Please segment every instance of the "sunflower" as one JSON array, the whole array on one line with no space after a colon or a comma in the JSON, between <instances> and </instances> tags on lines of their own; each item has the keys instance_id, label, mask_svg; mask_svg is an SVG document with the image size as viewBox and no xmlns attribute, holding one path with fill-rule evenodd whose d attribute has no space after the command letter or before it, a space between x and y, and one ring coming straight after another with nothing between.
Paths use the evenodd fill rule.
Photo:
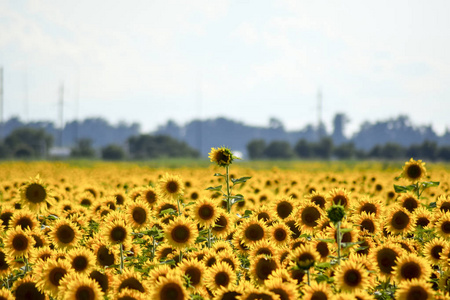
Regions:
<instances>
[{"instance_id":1,"label":"sunflower","mask_svg":"<svg viewBox=\"0 0 450 300\"><path fill-rule=\"evenodd\" d=\"M87 274L94 268L95 264L95 255L88 249L83 247L81 248L74 248L68 251L68 259L70 262L73 270L78 273Z\"/></svg>"},{"instance_id":2,"label":"sunflower","mask_svg":"<svg viewBox=\"0 0 450 300\"><path fill-rule=\"evenodd\" d=\"M335 275L337 285L341 290L351 292L356 290L363 289L367 288L369 282L367 272L361 264L354 260L347 260L342 262Z\"/></svg>"},{"instance_id":3,"label":"sunflower","mask_svg":"<svg viewBox=\"0 0 450 300\"><path fill-rule=\"evenodd\" d=\"M219 210L217 201L211 198L204 197L199 200L195 204L193 208L193 218L199 225L207 228L215 223L219 217L220 208Z\"/></svg>"},{"instance_id":4,"label":"sunflower","mask_svg":"<svg viewBox=\"0 0 450 300\"><path fill-rule=\"evenodd\" d=\"M49 293L51 296L56 298L58 294L58 288L61 283L61 279L69 273L71 267L70 262L66 260L61 260L49 259L42 265L42 271L39 275L40 277L36 284L37 288L42 292Z\"/></svg>"},{"instance_id":5,"label":"sunflower","mask_svg":"<svg viewBox=\"0 0 450 300\"><path fill-rule=\"evenodd\" d=\"M219 287L221 288L217 289L214 297L213 300L230 300L239 299L237 298L243 294L239 291L238 287L233 287L229 288L223 287Z\"/></svg>"},{"instance_id":6,"label":"sunflower","mask_svg":"<svg viewBox=\"0 0 450 300\"><path fill-rule=\"evenodd\" d=\"M387 242L387 243L380 245L374 249L370 254L370 259L375 262L375 266L376 266L379 272L377 273L383 276L388 277L392 275L397 258L403 254L404 250L399 246L391 242L391 243Z\"/></svg>"},{"instance_id":7,"label":"sunflower","mask_svg":"<svg viewBox=\"0 0 450 300\"><path fill-rule=\"evenodd\" d=\"M305 286L304 295L304 300L329 300L334 299L332 292L331 293L332 288L324 282L318 283L313 281L309 286Z\"/></svg>"},{"instance_id":8,"label":"sunflower","mask_svg":"<svg viewBox=\"0 0 450 300\"><path fill-rule=\"evenodd\" d=\"M437 209L443 213L450 212L450 197L445 195L440 195L442 196L439 196L436 202L436 209Z\"/></svg>"},{"instance_id":9,"label":"sunflower","mask_svg":"<svg viewBox=\"0 0 450 300\"><path fill-rule=\"evenodd\" d=\"M51 250L49 246L43 246L45 247L38 248L34 248L30 253L30 263L35 264L39 263L41 261L45 261L53 256L54 254L53 250Z\"/></svg>"},{"instance_id":10,"label":"sunflower","mask_svg":"<svg viewBox=\"0 0 450 300\"><path fill-rule=\"evenodd\" d=\"M312 234L315 230L319 220L323 214L323 212L320 207L313 203L309 202L305 202L305 203L301 205L298 209L297 214L297 226L300 228L301 232Z\"/></svg>"},{"instance_id":11,"label":"sunflower","mask_svg":"<svg viewBox=\"0 0 450 300\"><path fill-rule=\"evenodd\" d=\"M0 249L0 278L3 278L3 276L8 275L10 275L9 274L11 270L8 263L7 262L6 258L7 256L4 249Z\"/></svg>"},{"instance_id":12,"label":"sunflower","mask_svg":"<svg viewBox=\"0 0 450 300\"><path fill-rule=\"evenodd\" d=\"M184 185L182 179L177 175L173 175L166 173L158 182L158 190L162 197L169 199L176 199L182 195L184 190Z\"/></svg>"},{"instance_id":13,"label":"sunflower","mask_svg":"<svg viewBox=\"0 0 450 300\"><path fill-rule=\"evenodd\" d=\"M277 216L281 219L285 219L289 217L293 212L295 207L293 199L290 197L283 197L276 199L274 203L273 202L272 210L275 211Z\"/></svg>"},{"instance_id":14,"label":"sunflower","mask_svg":"<svg viewBox=\"0 0 450 300\"><path fill-rule=\"evenodd\" d=\"M378 233L380 229L380 226L378 221L375 216L376 215L370 214L365 213L367 212L362 212L361 214L355 215L352 216L353 224L358 226L360 230L362 235L370 235L370 236Z\"/></svg>"},{"instance_id":15,"label":"sunflower","mask_svg":"<svg viewBox=\"0 0 450 300\"><path fill-rule=\"evenodd\" d=\"M326 199L328 203L329 206L333 205L339 205L339 204L345 207L346 208L351 206L350 199L350 193L343 188L336 188L332 190L327 194Z\"/></svg>"},{"instance_id":16,"label":"sunflower","mask_svg":"<svg viewBox=\"0 0 450 300\"><path fill-rule=\"evenodd\" d=\"M99 300L103 299L103 292L98 282L91 278L86 275L81 274L77 273L73 273L65 276L61 279L60 283L59 294L61 299L80 300L78 299L89 300Z\"/></svg>"},{"instance_id":17,"label":"sunflower","mask_svg":"<svg viewBox=\"0 0 450 300\"><path fill-rule=\"evenodd\" d=\"M41 248L49 245L49 242L47 237L44 232L36 228L37 229L31 230L24 230L33 238L34 242L34 248Z\"/></svg>"},{"instance_id":18,"label":"sunflower","mask_svg":"<svg viewBox=\"0 0 450 300\"><path fill-rule=\"evenodd\" d=\"M52 225L51 230L49 235L52 242L56 247L61 248L70 248L76 246L81 238L81 233L77 226L72 222L66 219L57 219Z\"/></svg>"},{"instance_id":19,"label":"sunflower","mask_svg":"<svg viewBox=\"0 0 450 300\"><path fill-rule=\"evenodd\" d=\"M270 228L269 227L270 236L269 238L279 247L290 244L291 238L290 236L291 232L289 228L286 224L282 223L274 222Z\"/></svg>"},{"instance_id":20,"label":"sunflower","mask_svg":"<svg viewBox=\"0 0 450 300\"><path fill-rule=\"evenodd\" d=\"M250 284L246 283L247 284L242 284L239 286L239 290L242 294L240 295L238 299L241 300L254 300L258 299L271 300L276 300L280 299L278 294L275 293L269 290L263 286L256 287Z\"/></svg>"},{"instance_id":21,"label":"sunflower","mask_svg":"<svg viewBox=\"0 0 450 300\"><path fill-rule=\"evenodd\" d=\"M122 273L115 276L114 278L113 287L114 293L118 294L124 289L130 289L138 291L141 293L148 293L149 289L145 281L141 280L141 274L131 269L125 268Z\"/></svg>"},{"instance_id":22,"label":"sunflower","mask_svg":"<svg viewBox=\"0 0 450 300\"><path fill-rule=\"evenodd\" d=\"M32 238L27 232L23 230L19 227L15 227L17 228L7 230L6 237L4 241L5 245L5 252L8 256L15 257L15 258L20 257L29 253L34 243Z\"/></svg>"},{"instance_id":23,"label":"sunflower","mask_svg":"<svg viewBox=\"0 0 450 300\"><path fill-rule=\"evenodd\" d=\"M76 200L81 206L86 207L88 208L92 206L96 201L95 197L89 192L82 192L81 194L77 196Z\"/></svg>"},{"instance_id":24,"label":"sunflower","mask_svg":"<svg viewBox=\"0 0 450 300\"><path fill-rule=\"evenodd\" d=\"M118 300L147 300L148 298L146 296L136 290L124 289L113 299Z\"/></svg>"},{"instance_id":25,"label":"sunflower","mask_svg":"<svg viewBox=\"0 0 450 300\"><path fill-rule=\"evenodd\" d=\"M94 244L93 242L92 247L96 258L96 262L98 266L103 267L107 267L115 264L118 263L119 259L119 254L117 248L114 248L103 240L103 238L97 237L96 236Z\"/></svg>"},{"instance_id":26,"label":"sunflower","mask_svg":"<svg viewBox=\"0 0 450 300\"><path fill-rule=\"evenodd\" d=\"M47 292L41 292L37 287L36 278L32 275L28 275L28 273L25 277L14 282L12 289L16 299L31 299L44 300L48 299Z\"/></svg>"},{"instance_id":27,"label":"sunflower","mask_svg":"<svg viewBox=\"0 0 450 300\"><path fill-rule=\"evenodd\" d=\"M394 206L389 212L386 219L387 221L385 227L387 231L394 234L407 233L414 231L415 222L414 215L404 208L399 206Z\"/></svg>"},{"instance_id":28,"label":"sunflower","mask_svg":"<svg viewBox=\"0 0 450 300\"><path fill-rule=\"evenodd\" d=\"M10 221L9 220L9 225L11 228L15 228L16 226L20 226L23 230L28 229L32 230L38 227L39 225L38 221L36 219L36 214L27 209L22 209L15 212L14 213Z\"/></svg>"},{"instance_id":29,"label":"sunflower","mask_svg":"<svg viewBox=\"0 0 450 300\"><path fill-rule=\"evenodd\" d=\"M20 203L27 207L34 212L39 212L47 208L47 203L51 204L52 195L50 191L41 179L38 174L36 177L29 180L25 185L21 187L20 192Z\"/></svg>"},{"instance_id":30,"label":"sunflower","mask_svg":"<svg viewBox=\"0 0 450 300\"><path fill-rule=\"evenodd\" d=\"M442 214L442 215L439 220L438 220L434 226L438 235L444 238L449 238L450 236L450 213L447 212L447 213Z\"/></svg>"},{"instance_id":31,"label":"sunflower","mask_svg":"<svg viewBox=\"0 0 450 300\"><path fill-rule=\"evenodd\" d=\"M225 250L227 251L222 251L218 253L218 261L220 262L224 262L229 264L233 271L237 271L238 267L240 266L240 262L236 255L234 254L232 250Z\"/></svg>"},{"instance_id":32,"label":"sunflower","mask_svg":"<svg viewBox=\"0 0 450 300\"><path fill-rule=\"evenodd\" d=\"M421 226L423 228L430 228L432 225L433 215L427 208L423 207L420 207L416 209L413 214L416 221L415 225L417 226Z\"/></svg>"},{"instance_id":33,"label":"sunflower","mask_svg":"<svg viewBox=\"0 0 450 300\"><path fill-rule=\"evenodd\" d=\"M271 209L266 205L260 205L262 206L258 206L253 212L252 215L254 215L257 219L262 221L268 224L272 221L273 217L272 214L273 214Z\"/></svg>"},{"instance_id":34,"label":"sunflower","mask_svg":"<svg viewBox=\"0 0 450 300\"><path fill-rule=\"evenodd\" d=\"M429 264L426 259L418 256L414 254L408 253L397 258L396 262L396 266L393 267L393 274L396 279L400 282L403 280L419 279L418 280L422 279L426 280L430 277L431 273L431 268Z\"/></svg>"},{"instance_id":35,"label":"sunflower","mask_svg":"<svg viewBox=\"0 0 450 300\"><path fill-rule=\"evenodd\" d=\"M207 288L214 293L222 286L228 288L234 286L236 279L236 275L228 263L224 262L217 262L216 264L208 268L207 268L204 279L205 284Z\"/></svg>"},{"instance_id":36,"label":"sunflower","mask_svg":"<svg viewBox=\"0 0 450 300\"><path fill-rule=\"evenodd\" d=\"M211 152L210 152L208 157L209 157L211 162L215 163L220 166L223 167L230 165L236 157L234 156L229 148L225 147L220 147L218 148L211 148Z\"/></svg>"},{"instance_id":37,"label":"sunflower","mask_svg":"<svg viewBox=\"0 0 450 300\"><path fill-rule=\"evenodd\" d=\"M107 222L106 226L101 229L102 235L106 237L111 244L124 244L128 245L131 240L131 234L132 230L125 222L124 218L120 218L112 221Z\"/></svg>"},{"instance_id":38,"label":"sunflower","mask_svg":"<svg viewBox=\"0 0 450 300\"><path fill-rule=\"evenodd\" d=\"M231 245L228 241L220 240L216 242L215 242L213 246L212 245L213 250L219 253L223 251L231 251L233 250Z\"/></svg>"},{"instance_id":39,"label":"sunflower","mask_svg":"<svg viewBox=\"0 0 450 300\"><path fill-rule=\"evenodd\" d=\"M173 271L168 273L166 277L162 277L156 284L151 295L151 299L160 300L181 300L188 299L188 294L180 276L179 272Z\"/></svg>"},{"instance_id":40,"label":"sunflower","mask_svg":"<svg viewBox=\"0 0 450 300\"><path fill-rule=\"evenodd\" d=\"M192 288L192 290L200 288L203 284L203 278L205 274L206 270L206 268L205 264L196 260L197 259L189 258L191 259L183 260L182 262L178 267L178 268L185 276L189 277L189 284Z\"/></svg>"},{"instance_id":41,"label":"sunflower","mask_svg":"<svg viewBox=\"0 0 450 300\"><path fill-rule=\"evenodd\" d=\"M2 202L2 208L0 214L0 228L7 230L9 227L10 221L15 211L15 207L11 207L4 202Z\"/></svg>"},{"instance_id":42,"label":"sunflower","mask_svg":"<svg viewBox=\"0 0 450 300\"><path fill-rule=\"evenodd\" d=\"M257 220L254 216L244 221L240 226L237 233L238 235L247 246L251 246L253 244L266 238L267 238L267 227L263 221Z\"/></svg>"},{"instance_id":43,"label":"sunflower","mask_svg":"<svg viewBox=\"0 0 450 300\"><path fill-rule=\"evenodd\" d=\"M12 293L11 291L7 289L2 287L1 289L0 287L0 299L3 300L13 300L16 298L14 298Z\"/></svg>"},{"instance_id":44,"label":"sunflower","mask_svg":"<svg viewBox=\"0 0 450 300\"><path fill-rule=\"evenodd\" d=\"M299 294L297 290L297 286L294 283L290 282L284 282L282 278L278 278L271 277L271 278L266 280L264 283L265 288L279 296L280 300L292 300L299 299Z\"/></svg>"},{"instance_id":45,"label":"sunflower","mask_svg":"<svg viewBox=\"0 0 450 300\"><path fill-rule=\"evenodd\" d=\"M107 294L108 291L112 280L112 275L109 269L102 272L96 269L94 269L94 270L90 272L89 277L90 278L96 281L99 285L101 289L104 294Z\"/></svg>"},{"instance_id":46,"label":"sunflower","mask_svg":"<svg viewBox=\"0 0 450 300\"><path fill-rule=\"evenodd\" d=\"M356 205L355 207L355 211L359 214L365 212L368 214L373 214L377 217L379 217L382 213L382 208L381 201L377 198L373 198L366 196L358 200Z\"/></svg>"},{"instance_id":47,"label":"sunflower","mask_svg":"<svg viewBox=\"0 0 450 300\"><path fill-rule=\"evenodd\" d=\"M410 192L404 194L398 198L398 201L402 207L406 208L410 213L413 213L420 205L420 203L416 195Z\"/></svg>"},{"instance_id":48,"label":"sunflower","mask_svg":"<svg viewBox=\"0 0 450 300\"><path fill-rule=\"evenodd\" d=\"M442 260L442 258L443 250L448 247L449 243L443 239L441 238L435 238L428 242L428 243L424 244L423 251L427 261L435 265L438 265Z\"/></svg>"},{"instance_id":49,"label":"sunflower","mask_svg":"<svg viewBox=\"0 0 450 300\"><path fill-rule=\"evenodd\" d=\"M426 300L430 299L430 300L434 298L432 289L430 284L425 280L413 279L409 281L403 281L399 284L398 288L395 292L395 298L398 300Z\"/></svg>"},{"instance_id":50,"label":"sunflower","mask_svg":"<svg viewBox=\"0 0 450 300\"><path fill-rule=\"evenodd\" d=\"M326 242L326 235L320 232L313 240L312 243L313 249L318 253L319 259L321 262L325 262L328 260L328 256L332 254L333 252L332 248L330 247L332 244Z\"/></svg>"},{"instance_id":51,"label":"sunflower","mask_svg":"<svg viewBox=\"0 0 450 300\"><path fill-rule=\"evenodd\" d=\"M148 206L144 201L140 200L136 200L128 205L127 208L127 220L128 222L134 229L139 230L149 225L151 216L150 210Z\"/></svg>"},{"instance_id":52,"label":"sunflower","mask_svg":"<svg viewBox=\"0 0 450 300\"><path fill-rule=\"evenodd\" d=\"M446 271L442 273L439 279L438 284L438 288L442 291L443 291L447 294L449 294L450 292L450 271L448 268Z\"/></svg>"},{"instance_id":53,"label":"sunflower","mask_svg":"<svg viewBox=\"0 0 450 300\"><path fill-rule=\"evenodd\" d=\"M149 284L149 286L154 286L161 278L165 278L170 271L171 273L172 267L167 264L159 264L159 261L150 271L147 280Z\"/></svg>"},{"instance_id":54,"label":"sunflower","mask_svg":"<svg viewBox=\"0 0 450 300\"><path fill-rule=\"evenodd\" d=\"M256 257L252 257L250 261L250 275L257 283L261 284L268 279L269 275L274 271L279 268L278 262L275 258L269 257L265 255L257 255Z\"/></svg>"},{"instance_id":55,"label":"sunflower","mask_svg":"<svg viewBox=\"0 0 450 300\"><path fill-rule=\"evenodd\" d=\"M164 233L165 237L170 245L175 248L182 250L187 247L194 245L195 241L198 236L198 230L194 222L187 218L183 216L179 216L164 227Z\"/></svg>"},{"instance_id":56,"label":"sunflower","mask_svg":"<svg viewBox=\"0 0 450 300\"><path fill-rule=\"evenodd\" d=\"M304 198L318 206L322 209L325 209L326 201L326 196L324 193L317 191L313 191L308 195Z\"/></svg>"},{"instance_id":57,"label":"sunflower","mask_svg":"<svg viewBox=\"0 0 450 300\"><path fill-rule=\"evenodd\" d=\"M413 183L417 182L421 179L426 176L426 172L425 163L420 160L416 161L411 158L403 167L403 171L401 175L404 178L408 180Z\"/></svg>"},{"instance_id":58,"label":"sunflower","mask_svg":"<svg viewBox=\"0 0 450 300\"><path fill-rule=\"evenodd\" d=\"M160 197L157 191L158 190L151 186L145 186L141 191L141 196L144 201L151 207L152 207L156 204Z\"/></svg>"},{"instance_id":59,"label":"sunflower","mask_svg":"<svg viewBox=\"0 0 450 300\"><path fill-rule=\"evenodd\" d=\"M258 255L274 256L276 254L277 248L275 244L271 241L267 239L263 239L254 243L249 246L250 250L249 253L250 257L254 257Z\"/></svg>"},{"instance_id":60,"label":"sunflower","mask_svg":"<svg viewBox=\"0 0 450 300\"><path fill-rule=\"evenodd\" d=\"M302 245L291 252L290 259L297 264L298 267L304 270L307 270L313 267L315 263L319 260L319 256L317 252L314 248L312 244L308 243L309 244Z\"/></svg>"},{"instance_id":61,"label":"sunflower","mask_svg":"<svg viewBox=\"0 0 450 300\"><path fill-rule=\"evenodd\" d=\"M212 231L213 235L219 238L223 238L227 237L230 232L231 232L233 224L233 217L224 210L220 208L218 217L211 228L211 233Z\"/></svg>"}]
</instances>

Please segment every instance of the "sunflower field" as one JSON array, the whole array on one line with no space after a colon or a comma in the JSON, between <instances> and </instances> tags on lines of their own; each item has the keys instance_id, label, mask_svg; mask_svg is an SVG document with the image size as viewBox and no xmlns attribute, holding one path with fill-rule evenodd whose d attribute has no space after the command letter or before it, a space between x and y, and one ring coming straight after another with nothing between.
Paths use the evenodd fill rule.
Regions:
<instances>
[{"instance_id":1,"label":"sunflower field","mask_svg":"<svg viewBox=\"0 0 450 300\"><path fill-rule=\"evenodd\" d=\"M280 300L303 299L311 300L344 299L450 299L450 180L447 166L412 159L391 168L379 163L354 165L318 163L303 163L287 169L271 168L251 168L239 164L229 148L221 147L210 150L210 167L153 168L130 164L99 163L92 166L80 166L59 162L1 162L0 183L0 299L119 299L123 300L156 299L172 300L191 299L275 299Z\"/></svg>"}]
</instances>

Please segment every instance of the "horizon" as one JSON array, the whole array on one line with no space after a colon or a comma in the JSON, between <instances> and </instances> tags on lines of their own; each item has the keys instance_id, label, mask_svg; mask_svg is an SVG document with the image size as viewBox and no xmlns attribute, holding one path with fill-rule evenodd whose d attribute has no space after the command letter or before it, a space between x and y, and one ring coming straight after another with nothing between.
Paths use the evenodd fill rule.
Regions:
<instances>
[{"instance_id":1,"label":"horizon","mask_svg":"<svg viewBox=\"0 0 450 300\"><path fill-rule=\"evenodd\" d=\"M363 3L356 1L341 2L273 1L222 1L213 3L205 0L188 2L176 0L158 3L139 1L130 4L106 1L67 3L48 1L0 1L0 66L3 70L4 99L2 116L4 120L16 115L25 121L50 120L59 125L58 89L64 84L64 121L101 116L113 125L121 121L141 123L143 132L153 131L171 118L181 125L193 119L203 120L223 117L255 126L267 126L271 117L281 120L288 131L299 130L309 124L317 125L320 113L324 124L330 130L334 114L344 112L350 118L345 135L350 136L359 129L363 121L375 122L407 115L415 126L430 126L441 136L450 125L447 114L450 109L450 3L445 1L429 3L410 1ZM319 91L322 95L321 111L318 102Z\"/></svg>"}]
</instances>

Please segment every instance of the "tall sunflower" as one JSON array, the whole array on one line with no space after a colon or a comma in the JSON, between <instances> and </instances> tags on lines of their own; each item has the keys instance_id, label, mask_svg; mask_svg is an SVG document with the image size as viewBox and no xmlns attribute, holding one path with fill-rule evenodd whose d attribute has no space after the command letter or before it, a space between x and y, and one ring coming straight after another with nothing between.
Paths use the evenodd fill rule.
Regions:
<instances>
[{"instance_id":1,"label":"tall sunflower","mask_svg":"<svg viewBox=\"0 0 450 300\"><path fill-rule=\"evenodd\" d=\"M198 230L194 223L189 219L183 216L179 216L172 221L170 221L168 225L164 226L164 235L170 245L175 248L182 250L187 247L194 245L195 241L198 236Z\"/></svg>"},{"instance_id":2,"label":"tall sunflower","mask_svg":"<svg viewBox=\"0 0 450 300\"><path fill-rule=\"evenodd\" d=\"M421 179L426 176L426 172L425 163L421 160L417 160L417 161L412 158L403 166L403 171L401 175L404 178L408 180L413 183L417 182Z\"/></svg>"},{"instance_id":3,"label":"tall sunflower","mask_svg":"<svg viewBox=\"0 0 450 300\"><path fill-rule=\"evenodd\" d=\"M217 148L211 148L211 150L209 154L210 161L222 167L224 167L231 164L236 157L234 156L229 148L225 147L221 147Z\"/></svg>"},{"instance_id":4,"label":"tall sunflower","mask_svg":"<svg viewBox=\"0 0 450 300\"><path fill-rule=\"evenodd\" d=\"M166 173L158 182L158 189L162 197L170 199L176 199L183 194L184 189L184 185L182 180L180 176Z\"/></svg>"}]
</instances>

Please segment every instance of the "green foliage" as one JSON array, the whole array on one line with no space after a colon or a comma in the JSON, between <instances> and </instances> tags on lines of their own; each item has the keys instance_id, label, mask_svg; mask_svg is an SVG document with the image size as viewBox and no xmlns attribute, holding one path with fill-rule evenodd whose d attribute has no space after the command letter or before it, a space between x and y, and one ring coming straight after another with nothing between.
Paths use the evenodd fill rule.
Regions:
<instances>
[{"instance_id":1,"label":"green foliage","mask_svg":"<svg viewBox=\"0 0 450 300\"><path fill-rule=\"evenodd\" d=\"M250 141L247 145L247 149L250 159L260 159L264 158L264 150L266 147L266 142L262 139L257 139Z\"/></svg>"},{"instance_id":2,"label":"green foliage","mask_svg":"<svg viewBox=\"0 0 450 300\"><path fill-rule=\"evenodd\" d=\"M81 138L77 143L75 147L71 149L71 157L80 158L93 158L97 155L96 154L95 150L92 144L93 144L91 139L85 138Z\"/></svg>"},{"instance_id":3,"label":"green foliage","mask_svg":"<svg viewBox=\"0 0 450 300\"><path fill-rule=\"evenodd\" d=\"M272 141L264 150L264 156L277 159L290 159L294 157L294 153L290 144L286 141Z\"/></svg>"},{"instance_id":4,"label":"green foliage","mask_svg":"<svg viewBox=\"0 0 450 300\"><path fill-rule=\"evenodd\" d=\"M107 160L112 160L116 161L119 160L123 160L125 157L125 153L123 149L123 148L118 145L114 145L112 144L102 148L101 152L102 158L102 159Z\"/></svg>"},{"instance_id":5,"label":"green foliage","mask_svg":"<svg viewBox=\"0 0 450 300\"><path fill-rule=\"evenodd\" d=\"M38 158L46 156L50 147L52 146L53 141L53 137L46 133L44 129L39 129L23 127L15 130L8 136L4 140L3 152L7 155L9 154L15 158L33 158L38 157Z\"/></svg>"},{"instance_id":6,"label":"green foliage","mask_svg":"<svg viewBox=\"0 0 450 300\"><path fill-rule=\"evenodd\" d=\"M184 142L181 142L171 137L167 136L159 135L155 136L146 134L143 134L138 136L134 136L128 139L130 155L135 159L141 159L171 157L189 157L194 158L199 157L199 152L188 145Z\"/></svg>"}]
</instances>

